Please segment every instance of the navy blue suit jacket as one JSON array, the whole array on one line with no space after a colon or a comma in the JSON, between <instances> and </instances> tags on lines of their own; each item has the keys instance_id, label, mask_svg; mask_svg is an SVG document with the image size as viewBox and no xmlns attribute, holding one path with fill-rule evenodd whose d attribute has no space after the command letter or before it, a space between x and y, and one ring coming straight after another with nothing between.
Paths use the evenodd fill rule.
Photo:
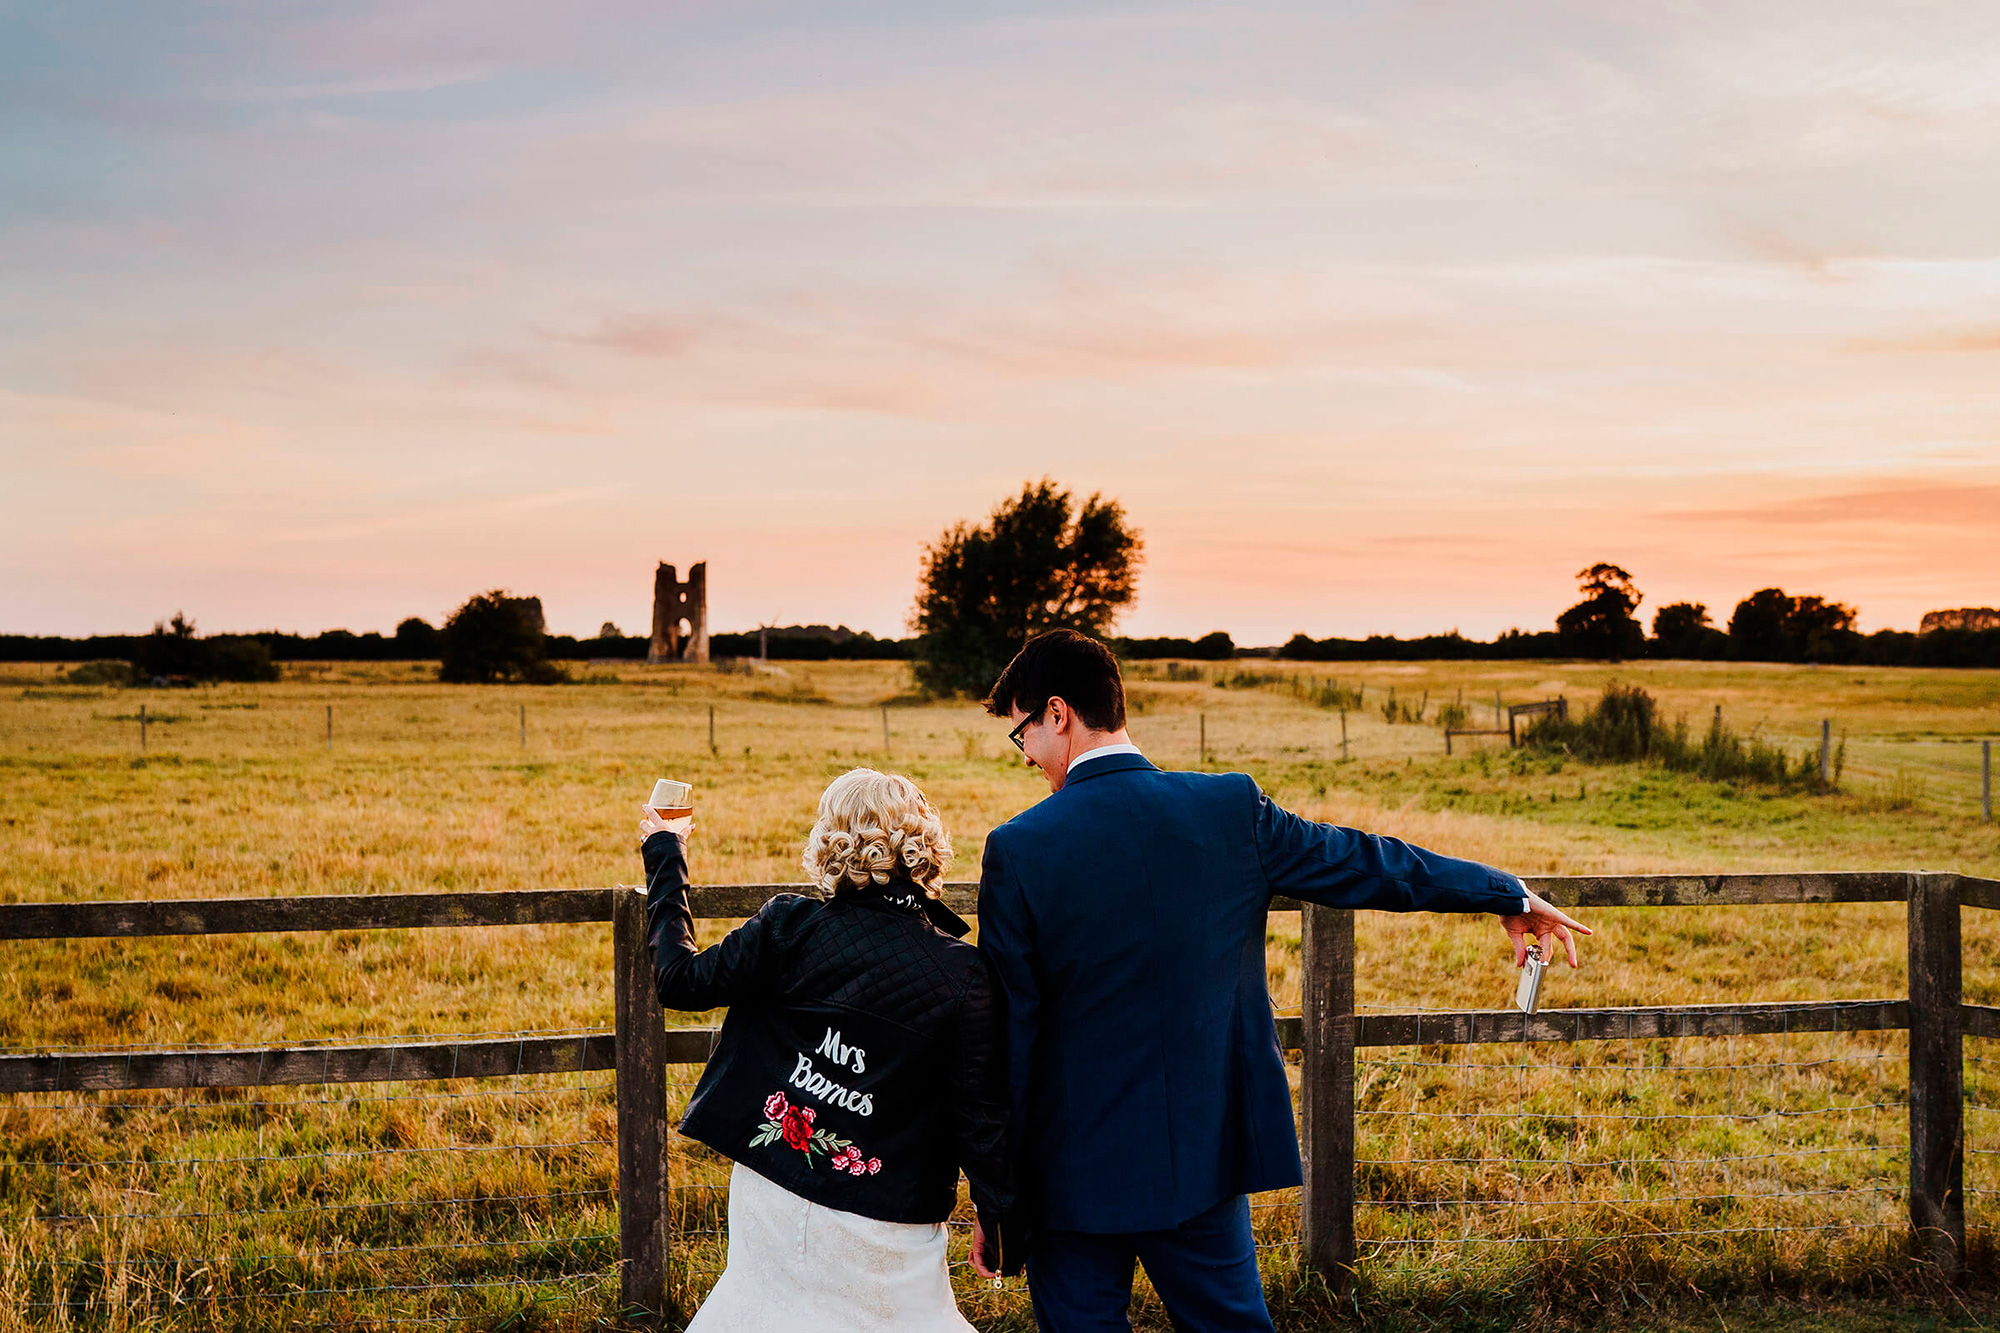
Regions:
<instances>
[{"instance_id":1,"label":"navy blue suit jacket","mask_svg":"<svg viewBox=\"0 0 2000 1333\"><path fill-rule=\"evenodd\" d=\"M1005 996L1014 1124L1026 1208L1040 1227L1098 1234L1172 1229L1231 1196L1297 1185L1301 1177L1292 1101L1268 996L1265 947L1267 907L1275 894L1348 909L1518 912L1524 890L1518 878L1483 864L1431 853L1394 839L1303 819L1274 804L1247 775L1163 772L1136 754L1092 760L1074 770L1063 789L993 831L985 844L979 913L980 941L995 963Z\"/></svg>"}]
</instances>

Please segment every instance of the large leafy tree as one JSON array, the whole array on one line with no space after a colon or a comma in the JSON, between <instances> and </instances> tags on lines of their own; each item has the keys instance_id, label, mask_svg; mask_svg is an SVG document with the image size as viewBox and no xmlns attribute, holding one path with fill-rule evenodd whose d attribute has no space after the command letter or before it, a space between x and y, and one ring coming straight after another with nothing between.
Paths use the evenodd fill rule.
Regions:
<instances>
[{"instance_id":1,"label":"large leafy tree","mask_svg":"<svg viewBox=\"0 0 2000 1333\"><path fill-rule=\"evenodd\" d=\"M1727 656L1729 640L1726 634L1714 626L1706 605L1701 603L1679 602L1659 608L1653 619L1653 650L1655 656L1688 659L1715 659Z\"/></svg>"},{"instance_id":2,"label":"large leafy tree","mask_svg":"<svg viewBox=\"0 0 2000 1333\"><path fill-rule=\"evenodd\" d=\"M451 614L439 634L441 661L439 679L444 682L486 684L512 681L544 683L565 679L561 669L546 660L545 623L539 598L515 598L502 589L475 595Z\"/></svg>"},{"instance_id":3,"label":"large leafy tree","mask_svg":"<svg viewBox=\"0 0 2000 1333\"><path fill-rule=\"evenodd\" d=\"M1776 587L1754 592L1737 605L1729 623L1728 632L1733 655L1741 660L1768 661L1829 660L1837 655L1837 643L1843 637L1854 633L1855 608L1814 595L1793 596Z\"/></svg>"},{"instance_id":4,"label":"large leafy tree","mask_svg":"<svg viewBox=\"0 0 2000 1333\"><path fill-rule=\"evenodd\" d=\"M1557 617L1557 630L1562 650L1571 655L1617 661L1639 655L1644 645L1644 631L1635 614L1642 597L1628 572L1617 566L1600 562L1577 573L1583 600Z\"/></svg>"},{"instance_id":5,"label":"large leafy tree","mask_svg":"<svg viewBox=\"0 0 2000 1333\"><path fill-rule=\"evenodd\" d=\"M1653 628L1654 637L1664 643L1675 643L1692 639L1703 629L1713 625L1705 604L1680 602L1661 607L1655 614Z\"/></svg>"},{"instance_id":6,"label":"large leafy tree","mask_svg":"<svg viewBox=\"0 0 2000 1333\"><path fill-rule=\"evenodd\" d=\"M421 617L407 617L396 626L394 638L399 653L411 659L437 658L441 651L441 635L439 630Z\"/></svg>"},{"instance_id":7,"label":"large leafy tree","mask_svg":"<svg viewBox=\"0 0 2000 1333\"><path fill-rule=\"evenodd\" d=\"M997 505L984 525L954 524L924 551L912 627L920 638L915 673L922 688L940 694L982 694L1029 637L1052 628L1068 628L1103 638L1121 611L1132 602L1144 544L1117 502L1093 493L1077 508L1070 493L1046 478Z\"/></svg>"},{"instance_id":8,"label":"large leafy tree","mask_svg":"<svg viewBox=\"0 0 2000 1333\"><path fill-rule=\"evenodd\" d=\"M1799 657L1807 661L1824 661L1839 660L1841 639L1855 635L1856 609L1845 604L1829 601L1815 594L1795 597L1792 613L1787 621L1787 628Z\"/></svg>"}]
</instances>

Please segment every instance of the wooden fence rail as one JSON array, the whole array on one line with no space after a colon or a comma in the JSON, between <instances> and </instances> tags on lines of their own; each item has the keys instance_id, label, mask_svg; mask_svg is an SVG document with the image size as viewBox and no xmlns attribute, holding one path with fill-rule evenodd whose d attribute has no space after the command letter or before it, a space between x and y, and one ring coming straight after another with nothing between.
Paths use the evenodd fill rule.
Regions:
<instances>
[{"instance_id":1,"label":"wooden fence rail","mask_svg":"<svg viewBox=\"0 0 2000 1333\"><path fill-rule=\"evenodd\" d=\"M1302 1054L1302 1135L1307 1174L1300 1207L1304 1262L1338 1285L1354 1271L1354 1065L1356 1048L1405 1045L1723 1037L1783 1033L1905 1030L1910 1033L1910 1218L1923 1255L1949 1277L1959 1273L1964 1254L1962 1039L2000 1037L2000 1007L1965 1004L1961 994L1960 907L2000 909L2000 881L1943 872L1873 872L1529 877L1534 890L1565 908L1676 907L1905 902L1910 984L1906 997L1556 1010L1527 1015L1512 1010L1357 1014L1354 1003L1354 912L1303 905L1303 1015L1277 1019L1279 1043ZM600 1070L616 1071L623 1304L667 1313L669 1237L666 1066L705 1061L716 1030L666 1027L643 950L644 902L632 889L583 889L238 899L0 904L0 939L43 940L269 932L612 923L615 1015L613 1031L376 1045L320 1045L196 1051L51 1051L0 1055L0 1093L441 1080ZM697 886L690 895L695 916L741 918L793 885ZM957 911L976 914L977 885L952 882L943 896ZM1279 898L1272 910L1298 911L1302 904Z\"/></svg>"}]
</instances>

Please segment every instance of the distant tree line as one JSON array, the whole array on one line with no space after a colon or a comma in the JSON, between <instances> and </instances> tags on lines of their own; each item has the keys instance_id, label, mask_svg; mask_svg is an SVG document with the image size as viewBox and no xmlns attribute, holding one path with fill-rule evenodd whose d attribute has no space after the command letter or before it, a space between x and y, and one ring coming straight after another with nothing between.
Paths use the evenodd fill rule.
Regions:
<instances>
[{"instance_id":1,"label":"distant tree line","mask_svg":"<svg viewBox=\"0 0 2000 1333\"><path fill-rule=\"evenodd\" d=\"M880 638L834 625L787 626L710 637L713 656L786 660L910 660L921 686L937 694L981 694L1025 639L1048 628L1063 626L1102 637L1134 596L1143 543L1116 503L1093 494L1080 505L1046 478L1002 502L982 525L956 524L925 550L911 639ZM1772 586L1741 599L1723 627L1702 603L1678 602L1657 609L1649 636L1637 615L1644 598L1628 571L1602 561L1577 573L1581 598L1546 631L1507 630L1489 643L1452 632L1415 637L1311 638L1301 632L1277 649L1241 649L1220 629L1199 638L1107 638L1121 658L1223 660L1246 654L1312 662L1568 658L1616 661L1641 658L1911 666L2000 667L2000 610L1973 608L1929 613L1922 632L1856 630L1855 608L1819 595L1794 595ZM180 612L148 634L80 637L0 635L0 662L91 662L95 679L110 680L127 663L136 683L276 679L278 664L301 661L439 661L442 680L479 682L564 680L560 661L644 660L650 642L606 622L593 638L546 634L540 601L495 590L470 597L440 628L417 616L401 621L392 635L336 629L309 636L276 631L202 637Z\"/></svg>"},{"instance_id":2,"label":"distant tree line","mask_svg":"<svg viewBox=\"0 0 2000 1333\"><path fill-rule=\"evenodd\" d=\"M444 654L443 630L415 617L403 621L393 635L337 629L309 635L274 630L211 636L186 641L156 652L155 635L42 636L0 635L0 662L75 662L93 660L145 661L161 676L192 675L210 679L237 678L211 674L209 658L226 644L246 644L261 646L270 663L319 662L440 661ZM811 633L770 631L767 655L774 660L905 660L914 655L914 640L878 638L862 631L840 639ZM540 656L548 661L645 660L651 643L647 637L618 634L582 637L544 633ZM753 632L710 635L711 654L718 657L758 657L760 636Z\"/></svg>"},{"instance_id":3,"label":"distant tree line","mask_svg":"<svg viewBox=\"0 0 2000 1333\"><path fill-rule=\"evenodd\" d=\"M195 638L192 624L177 613L174 621L187 626L187 634L177 632L172 621L156 627L151 634L71 637L0 635L0 662L54 662L114 659L147 666L175 666L183 669L157 672L162 675L184 674L202 665L205 655L185 645L190 642L211 646L246 642L259 644L273 663L304 661L382 661L437 660L440 654L440 631L419 618L409 618L390 637L374 631L361 634L338 628L310 636L272 630ZM180 640L180 646L170 647L159 642L165 637Z\"/></svg>"},{"instance_id":4,"label":"distant tree line","mask_svg":"<svg viewBox=\"0 0 2000 1333\"><path fill-rule=\"evenodd\" d=\"M1317 640L1298 633L1278 649L1278 658L1299 661L1505 660L1561 656L1557 633L1509 630L1489 642L1468 638L1455 631L1409 638L1392 635L1372 635L1361 638L1333 637Z\"/></svg>"},{"instance_id":5,"label":"distant tree line","mask_svg":"<svg viewBox=\"0 0 2000 1333\"><path fill-rule=\"evenodd\" d=\"M865 632L853 633L816 632L813 627L788 628L783 630L771 629L761 639L757 632L710 635L711 657L758 658L761 647L767 659L795 661L858 660L909 660L914 654L914 641L879 638Z\"/></svg>"},{"instance_id":6,"label":"distant tree line","mask_svg":"<svg viewBox=\"0 0 2000 1333\"><path fill-rule=\"evenodd\" d=\"M1959 621L1980 624L1979 618L1934 614L1926 619L1949 626L1916 633L1888 629L1865 635L1855 629L1855 608L1817 595L1793 595L1775 587L1758 590L1738 603L1725 627L1717 627L1704 604L1681 602L1658 608L1649 637L1636 614L1643 598L1628 572L1603 562L1578 572L1582 600L1559 615L1555 631L1507 631L1488 644L1453 633L1401 640L1393 636L1316 640L1297 634L1280 649L1280 657L1304 661L1579 658L1615 661L1642 658L1896 666L2000 667L2000 628L1961 627Z\"/></svg>"}]
</instances>

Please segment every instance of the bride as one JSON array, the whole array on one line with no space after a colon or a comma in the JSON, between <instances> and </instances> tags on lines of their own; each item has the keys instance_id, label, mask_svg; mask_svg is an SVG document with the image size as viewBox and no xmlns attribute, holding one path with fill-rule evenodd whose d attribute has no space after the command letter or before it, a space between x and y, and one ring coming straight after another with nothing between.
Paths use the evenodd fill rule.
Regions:
<instances>
[{"instance_id":1,"label":"bride","mask_svg":"<svg viewBox=\"0 0 2000 1333\"><path fill-rule=\"evenodd\" d=\"M963 1168L979 1215L973 1265L985 1276L1019 1268L997 990L982 953L961 939L969 927L936 898L952 854L948 835L922 792L907 778L856 768L826 788L802 858L807 876L826 896L779 895L715 946L697 952L687 892L686 837L649 814L641 823L650 947L660 999L669 1008L700 1011L728 1005L728 1014L679 1130L732 1160L726 1269L690 1325L689 1333L757 1333L784 1327L819 1330L971 1330L956 1308L946 1269L946 1228Z\"/></svg>"}]
</instances>

